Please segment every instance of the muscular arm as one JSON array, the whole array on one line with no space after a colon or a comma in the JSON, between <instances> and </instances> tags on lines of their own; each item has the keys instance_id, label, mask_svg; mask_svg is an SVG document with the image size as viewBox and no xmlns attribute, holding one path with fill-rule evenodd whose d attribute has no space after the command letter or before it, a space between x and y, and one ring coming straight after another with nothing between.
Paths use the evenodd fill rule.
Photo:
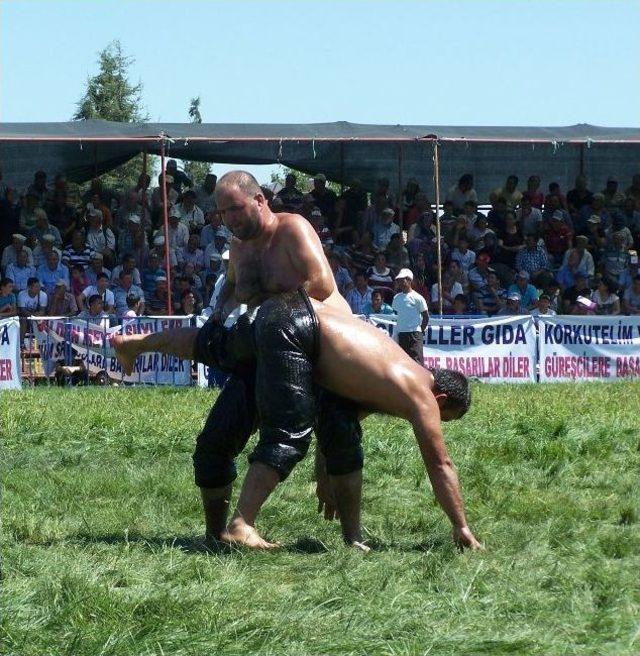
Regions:
<instances>
[{"instance_id":1,"label":"muscular arm","mask_svg":"<svg viewBox=\"0 0 640 656\"><path fill-rule=\"evenodd\" d=\"M336 289L335 280L323 250L320 240L312 226L304 219L293 221L287 226L288 237L287 242L287 248L293 267L303 281L302 285L312 299L323 301L333 294Z\"/></svg>"}]
</instances>

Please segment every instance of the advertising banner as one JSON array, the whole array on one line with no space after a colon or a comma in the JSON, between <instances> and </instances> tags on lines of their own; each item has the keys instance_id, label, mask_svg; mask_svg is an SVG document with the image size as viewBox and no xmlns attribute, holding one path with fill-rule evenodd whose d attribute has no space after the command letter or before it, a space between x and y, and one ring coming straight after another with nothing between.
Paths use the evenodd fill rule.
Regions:
<instances>
[{"instance_id":1,"label":"advertising banner","mask_svg":"<svg viewBox=\"0 0 640 656\"><path fill-rule=\"evenodd\" d=\"M113 334L149 334L174 328L191 326L189 317L140 317L125 322L122 326L107 328L100 324L81 319L67 318L41 319L37 321L36 337L40 350L45 375L51 375L60 363L70 364L81 362L88 370L90 376L105 374L117 382L168 385L189 385L191 381L191 361L157 353L147 353L137 358L132 376L125 376L108 341Z\"/></svg>"},{"instance_id":2,"label":"advertising banner","mask_svg":"<svg viewBox=\"0 0 640 656\"><path fill-rule=\"evenodd\" d=\"M488 382L536 382L536 334L533 319L529 316L485 318L431 318L424 335L424 365L430 368L448 368ZM368 319L394 337L395 322L390 315L373 315Z\"/></svg>"},{"instance_id":3,"label":"advertising banner","mask_svg":"<svg viewBox=\"0 0 640 656\"><path fill-rule=\"evenodd\" d=\"M640 377L640 317L620 316L610 317L568 316L546 317L542 315L539 319L539 346L540 382L547 382L578 380L600 380L607 381Z\"/></svg>"},{"instance_id":4,"label":"advertising banner","mask_svg":"<svg viewBox=\"0 0 640 656\"><path fill-rule=\"evenodd\" d=\"M19 320L15 317L0 320L0 390L13 389L21 389L20 334Z\"/></svg>"}]
</instances>

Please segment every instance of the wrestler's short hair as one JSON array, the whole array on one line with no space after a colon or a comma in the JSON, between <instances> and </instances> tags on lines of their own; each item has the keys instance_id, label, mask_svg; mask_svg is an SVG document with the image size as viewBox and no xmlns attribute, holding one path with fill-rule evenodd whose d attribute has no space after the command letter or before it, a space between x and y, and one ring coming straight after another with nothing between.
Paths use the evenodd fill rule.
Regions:
<instances>
[{"instance_id":1,"label":"wrestler's short hair","mask_svg":"<svg viewBox=\"0 0 640 656\"><path fill-rule=\"evenodd\" d=\"M471 402L471 389L467 377L460 372L449 369L430 369L434 379L434 392L439 392L447 395L447 406L461 410L460 418L469 410Z\"/></svg>"},{"instance_id":2,"label":"wrestler's short hair","mask_svg":"<svg viewBox=\"0 0 640 656\"><path fill-rule=\"evenodd\" d=\"M227 173L221 177L217 184L223 187L226 185L234 186L240 190L246 197L252 197L258 194L263 194L263 191L259 184L253 175L247 171L235 170Z\"/></svg>"}]
</instances>

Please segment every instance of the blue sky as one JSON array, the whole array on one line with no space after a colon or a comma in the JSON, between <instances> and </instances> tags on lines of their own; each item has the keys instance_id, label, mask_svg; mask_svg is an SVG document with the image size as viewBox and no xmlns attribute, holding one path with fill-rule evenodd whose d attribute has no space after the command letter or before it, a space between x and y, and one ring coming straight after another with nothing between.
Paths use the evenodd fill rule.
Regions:
<instances>
[{"instance_id":1,"label":"blue sky","mask_svg":"<svg viewBox=\"0 0 640 656\"><path fill-rule=\"evenodd\" d=\"M479 125L562 125L584 122L610 126L637 126L640 113L640 3L636 0L439 1L245 2L85 0L81 2L22 0L0 1L0 121L63 121L71 118L87 77L96 71L97 53L116 37L135 62L131 68L132 81L142 81L144 106L152 121L186 121L189 98L200 94L205 122L313 122L347 120L356 122Z\"/></svg>"}]
</instances>

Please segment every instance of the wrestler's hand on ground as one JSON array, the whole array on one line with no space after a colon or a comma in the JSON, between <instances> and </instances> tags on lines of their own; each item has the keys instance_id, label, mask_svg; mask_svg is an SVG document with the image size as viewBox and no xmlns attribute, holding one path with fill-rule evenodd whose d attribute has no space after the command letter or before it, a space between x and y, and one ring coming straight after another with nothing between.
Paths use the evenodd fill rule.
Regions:
<instances>
[{"instance_id":1,"label":"wrestler's hand on ground","mask_svg":"<svg viewBox=\"0 0 640 656\"><path fill-rule=\"evenodd\" d=\"M324 513L324 518L330 521L335 519L339 519L339 514L336 507L334 496L329 483L328 479L319 478L316 485L316 494L318 498L318 513Z\"/></svg>"},{"instance_id":2,"label":"wrestler's hand on ground","mask_svg":"<svg viewBox=\"0 0 640 656\"><path fill-rule=\"evenodd\" d=\"M483 546L475 537L467 525L463 527L453 527L453 539L457 546L462 552L464 549L477 550L484 550Z\"/></svg>"}]
</instances>

